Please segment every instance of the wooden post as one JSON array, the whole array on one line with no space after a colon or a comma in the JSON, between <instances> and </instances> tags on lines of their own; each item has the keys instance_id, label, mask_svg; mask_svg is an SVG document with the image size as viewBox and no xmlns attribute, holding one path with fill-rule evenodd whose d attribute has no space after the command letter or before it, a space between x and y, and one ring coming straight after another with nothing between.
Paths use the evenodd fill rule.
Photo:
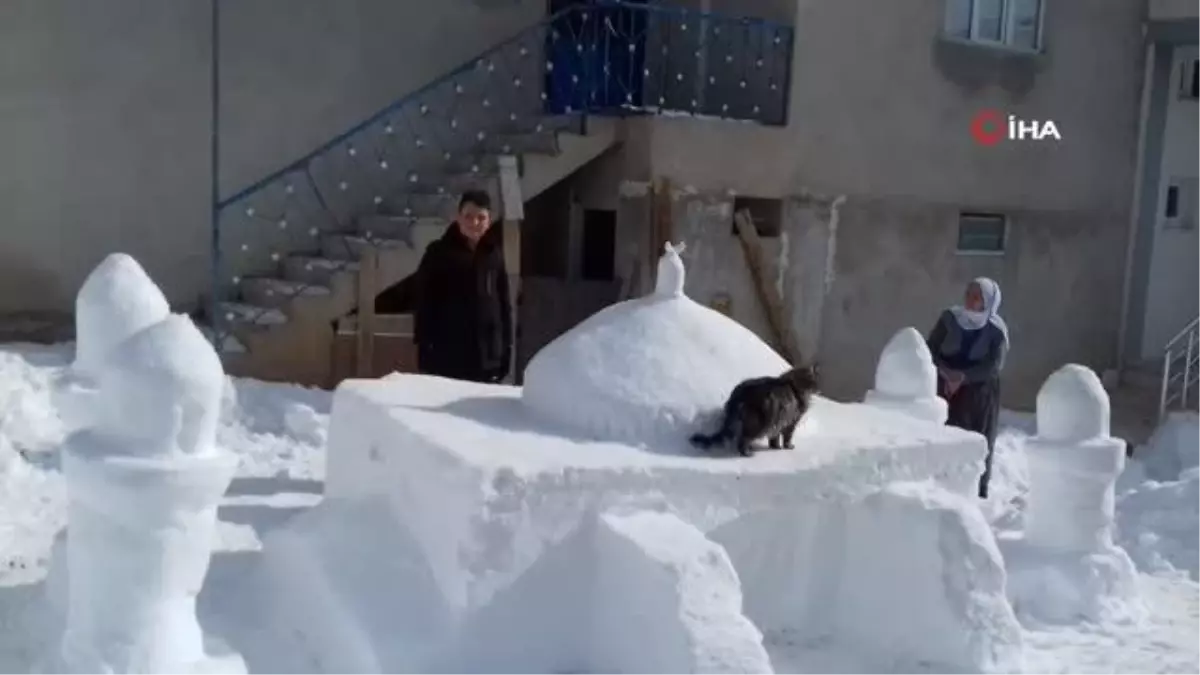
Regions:
<instances>
[{"instance_id":1,"label":"wooden post","mask_svg":"<svg viewBox=\"0 0 1200 675\"><path fill-rule=\"evenodd\" d=\"M509 373L509 383L517 382L517 352L519 344L519 311L521 276L521 249L520 222L516 220L506 219L503 224L503 242L505 265L509 282L512 333L509 337L512 341L513 348L510 356Z\"/></svg>"},{"instance_id":2,"label":"wooden post","mask_svg":"<svg viewBox=\"0 0 1200 675\"><path fill-rule=\"evenodd\" d=\"M763 306L780 352L792 364L798 366L801 355L797 347L787 320L787 313L782 298L768 277L767 270L768 264L763 255L760 241L749 211L741 210L734 215L738 236L760 300Z\"/></svg>"},{"instance_id":3,"label":"wooden post","mask_svg":"<svg viewBox=\"0 0 1200 675\"><path fill-rule=\"evenodd\" d=\"M378 255L374 247L368 247L361 259L358 277L358 310L357 333L356 373L359 378L370 378L374 369L375 301L377 287Z\"/></svg>"},{"instance_id":4,"label":"wooden post","mask_svg":"<svg viewBox=\"0 0 1200 675\"><path fill-rule=\"evenodd\" d=\"M519 344L519 313L521 270L521 247L520 224L524 217L519 167L515 156L507 155L498 158L500 191L503 211L503 242L504 260L509 282L512 333L510 337L513 346L509 367L509 382L516 382L518 378L516 373L517 361L516 355Z\"/></svg>"}]
</instances>

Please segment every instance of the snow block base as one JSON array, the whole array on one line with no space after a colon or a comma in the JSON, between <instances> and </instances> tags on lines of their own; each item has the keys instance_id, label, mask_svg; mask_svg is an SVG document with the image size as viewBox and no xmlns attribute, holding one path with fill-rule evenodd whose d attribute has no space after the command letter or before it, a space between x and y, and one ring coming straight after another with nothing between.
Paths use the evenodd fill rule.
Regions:
<instances>
[{"instance_id":1,"label":"snow block base","mask_svg":"<svg viewBox=\"0 0 1200 675\"><path fill-rule=\"evenodd\" d=\"M586 513L620 505L668 504L679 517L704 532L759 512L804 510L805 505L833 498L866 494L892 481L933 479L959 494L972 495L986 450L985 440L978 435L909 418L861 404L842 404L815 398L810 429L796 435L794 450L762 451L750 458L693 449L683 437L670 448L573 439L530 419L517 388L464 382L420 375L393 375L380 381L347 381L336 392L329 441L326 497L334 499L386 498L395 520L406 524L452 613L462 615L487 604L495 593L511 584L548 548L576 529Z\"/></svg>"},{"instance_id":2,"label":"snow block base","mask_svg":"<svg viewBox=\"0 0 1200 675\"><path fill-rule=\"evenodd\" d=\"M839 639L873 652L874 659L908 671L925 663L954 672L1020 672L1022 661L1021 629L1005 594L1006 577L1002 559L991 530L975 501L926 483L896 483L847 507L845 566L842 588L832 606L833 632Z\"/></svg>"},{"instance_id":3,"label":"snow block base","mask_svg":"<svg viewBox=\"0 0 1200 675\"><path fill-rule=\"evenodd\" d=\"M386 503L373 501L324 503L268 538L264 548L264 564L256 587L264 591L273 635L292 637L301 661L320 664L330 672L773 672L758 629L741 613L742 598L736 572L722 548L673 515L660 512L617 512L588 516L574 532L550 548L518 579L460 622L451 621L401 524L391 522Z\"/></svg>"},{"instance_id":4,"label":"snow block base","mask_svg":"<svg viewBox=\"0 0 1200 675\"><path fill-rule=\"evenodd\" d=\"M519 579L472 617L450 654L451 659L434 670L441 672L518 672L773 673L759 630L741 613L742 598L736 573L724 549L672 514L650 511L631 511L589 516L573 534L552 548Z\"/></svg>"}]
</instances>

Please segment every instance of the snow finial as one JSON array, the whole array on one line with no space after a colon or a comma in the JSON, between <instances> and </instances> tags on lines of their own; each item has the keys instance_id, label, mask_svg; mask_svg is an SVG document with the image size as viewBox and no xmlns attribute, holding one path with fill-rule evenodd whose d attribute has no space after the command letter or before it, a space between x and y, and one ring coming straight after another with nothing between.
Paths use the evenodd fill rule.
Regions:
<instances>
[{"instance_id":1,"label":"snow finial","mask_svg":"<svg viewBox=\"0 0 1200 675\"><path fill-rule=\"evenodd\" d=\"M686 249L686 243L675 244L664 242L664 254L660 258L657 268L657 277L654 294L661 296L683 296L685 277L685 268L682 260L679 255Z\"/></svg>"}]
</instances>

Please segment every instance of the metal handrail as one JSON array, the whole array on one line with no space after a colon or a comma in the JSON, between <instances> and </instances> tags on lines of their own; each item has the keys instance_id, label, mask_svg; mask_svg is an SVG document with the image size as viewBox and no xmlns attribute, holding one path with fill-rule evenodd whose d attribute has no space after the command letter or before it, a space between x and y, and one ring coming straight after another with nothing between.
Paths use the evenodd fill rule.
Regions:
<instances>
[{"instance_id":1,"label":"metal handrail","mask_svg":"<svg viewBox=\"0 0 1200 675\"><path fill-rule=\"evenodd\" d=\"M526 60L507 73L520 92L540 93L542 102L559 97L567 115L576 117L656 114L670 109L705 114L705 106L681 93L690 85L702 90L714 81L698 64L710 38L723 49L721 84L735 91L715 89L718 116L782 126L787 122L794 34L792 27L768 20L622 0L597 0L591 3L572 5L538 21L424 85L397 98L369 116L277 170L224 198L219 195L218 47L213 50L212 280L210 320L218 346L228 335L220 303L248 277L258 275L296 250L293 241L271 251L270 260L246 257L262 249L249 228L278 227L277 232L293 232L288 226L298 222L314 242L323 234L348 234L347 226L365 213L400 213L386 208L402 201L407 216L413 201L430 193L371 177L375 208L356 201L347 184L361 185L362 166L340 164L337 158L348 152L356 160L369 159L420 188L436 187L438 195L445 193L445 184L417 183L418 177L443 176L446 164L427 165L422 158L435 149L437 157L461 156L464 123L453 132L435 125L417 129L437 116L424 117L441 95L458 90L485 66L490 74L494 63L499 74L512 67L516 56L537 58L537 45L549 50L552 37L572 53L599 52L601 60L568 66L584 68L565 83L549 79L553 60L564 55L547 51L530 71ZM496 83L479 90L484 105L529 114L529 99ZM418 150L375 146L380 128L392 135L394 119L396 137L418 138ZM613 38L643 41L638 63L609 49ZM315 284L297 283L285 290L287 299L304 293ZM612 9L630 10L628 26L603 12ZM259 308L256 315L244 320L255 325L271 309ZM769 95L761 101L746 96L769 88ZM682 38L698 33L704 38L697 46ZM219 22L214 3L213 29L215 43ZM542 116L564 114L540 107ZM639 88L638 100L631 99L630 88ZM377 240L367 232L368 246ZM347 267L353 257L346 249ZM612 99L615 90L624 101ZM651 105L651 90L658 105ZM230 233L235 224L244 228Z\"/></svg>"},{"instance_id":2,"label":"metal handrail","mask_svg":"<svg viewBox=\"0 0 1200 675\"><path fill-rule=\"evenodd\" d=\"M1183 407L1187 408L1192 387L1200 383L1200 316L1190 322L1187 326L1167 342L1163 350L1163 360L1158 413L1158 420L1161 422L1171 404L1178 400ZM1175 362L1180 355L1183 355L1182 371L1173 373ZM1182 352L1177 352L1176 347L1186 339L1186 345Z\"/></svg>"},{"instance_id":3,"label":"metal handrail","mask_svg":"<svg viewBox=\"0 0 1200 675\"><path fill-rule=\"evenodd\" d=\"M1189 324L1182 329L1164 345L1164 352L1169 351L1173 346L1190 333L1195 333L1198 327L1200 327L1200 315L1197 318L1192 320Z\"/></svg>"},{"instance_id":4,"label":"metal handrail","mask_svg":"<svg viewBox=\"0 0 1200 675\"><path fill-rule=\"evenodd\" d=\"M423 95L471 70L480 59L486 59L519 40L532 31L547 26L572 13L598 7L630 8L638 11L680 15L726 22L760 25L790 32L792 27L772 20L750 17L739 17L720 12L702 11L679 7L636 3L625 0L600 0L592 5L579 4L567 7L522 30L426 84L399 97L365 119L288 164L232 195L217 202L216 207L221 210L278 179L297 170L321 154L332 149L358 132L378 122L408 103L417 100Z\"/></svg>"}]
</instances>

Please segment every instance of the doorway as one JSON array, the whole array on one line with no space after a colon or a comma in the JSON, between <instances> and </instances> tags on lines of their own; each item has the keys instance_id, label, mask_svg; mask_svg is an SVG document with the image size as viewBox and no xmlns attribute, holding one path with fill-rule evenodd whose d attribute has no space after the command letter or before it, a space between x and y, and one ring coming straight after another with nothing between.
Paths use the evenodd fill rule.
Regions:
<instances>
[{"instance_id":1,"label":"doorway","mask_svg":"<svg viewBox=\"0 0 1200 675\"><path fill-rule=\"evenodd\" d=\"M581 278L588 281L611 281L615 279L616 212L612 210L585 209L583 216Z\"/></svg>"}]
</instances>

